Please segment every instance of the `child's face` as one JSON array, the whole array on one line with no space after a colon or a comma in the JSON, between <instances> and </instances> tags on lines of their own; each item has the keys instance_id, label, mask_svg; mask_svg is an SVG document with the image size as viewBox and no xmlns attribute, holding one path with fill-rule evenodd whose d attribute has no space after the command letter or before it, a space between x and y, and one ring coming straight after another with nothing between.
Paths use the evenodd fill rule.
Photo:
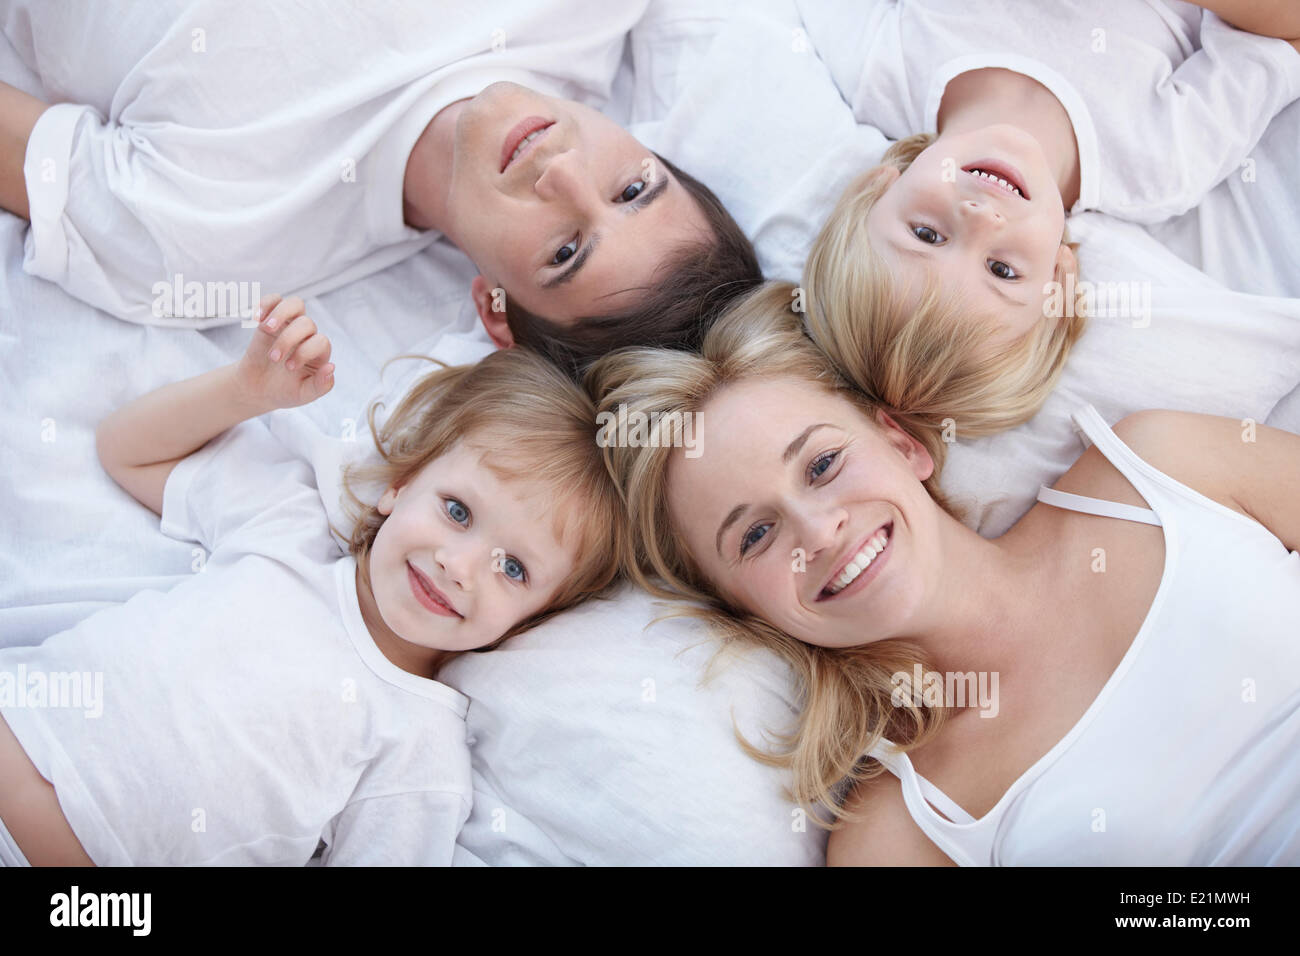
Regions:
<instances>
[{"instance_id":1,"label":"child's face","mask_svg":"<svg viewBox=\"0 0 1300 956\"><path fill-rule=\"evenodd\" d=\"M700 420L727 423L710 433L698 458L677 454L669 466L668 489L672 526L705 576L731 602L806 643L829 647L857 646L921 629L934 593L944 582L939 526L942 514L921 483L933 472L932 459L922 447L893 424L877 425L847 399L794 379L754 379L722 388L706 404ZM857 557L870 545L875 558ZM884 550L873 548L885 534Z\"/></svg>"},{"instance_id":2,"label":"child's face","mask_svg":"<svg viewBox=\"0 0 1300 956\"><path fill-rule=\"evenodd\" d=\"M867 228L872 246L916 301L932 275L944 290L957 293L965 313L997 316L999 330L990 347L1016 341L1044 318L1045 284L1062 280L1073 265L1073 255L1062 243L1065 215L1060 193L1040 146L1033 137L1013 126L996 126L938 138L901 176L891 170L884 174L894 180L868 214ZM1005 186L976 174L976 169L999 176L1012 185Z\"/></svg>"},{"instance_id":3,"label":"child's face","mask_svg":"<svg viewBox=\"0 0 1300 956\"><path fill-rule=\"evenodd\" d=\"M576 543L559 541L552 530L554 510L560 497L551 487L526 481L504 481L479 462L488 453L463 441L429 463L404 487L387 489L376 507L386 516L369 555L370 584L376 606L387 627L401 639L422 647L453 651L477 648L495 641L520 621L544 609L578 561Z\"/></svg>"}]
</instances>

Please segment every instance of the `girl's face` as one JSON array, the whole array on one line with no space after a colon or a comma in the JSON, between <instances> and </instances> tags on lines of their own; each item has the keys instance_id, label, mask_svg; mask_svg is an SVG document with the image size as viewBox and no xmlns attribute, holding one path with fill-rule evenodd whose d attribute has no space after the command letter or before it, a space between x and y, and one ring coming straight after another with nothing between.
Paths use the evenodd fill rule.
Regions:
<instances>
[{"instance_id":1,"label":"girl's face","mask_svg":"<svg viewBox=\"0 0 1300 956\"><path fill-rule=\"evenodd\" d=\"M503 481L480 462L489 453L462 441L431 462L404 486L387 489L376 507L387 517L379 530L369 557L369 576L374 602L384 623L398 638L415 645L449 651L469 650L492 643L519 622L546 608L578 561L576 543L558 540L552 526L558 497L551 487L525 481Z\"/></svg>"},{"instance_id":2,"label":"girl's face","mask_svg":"<svg viewBox=\"0 0 1300 956\"><path fill-rule=\"evenodd\" d=\"M703 572L727 600L808 644L846 648L911 633L924 626L922 617L940 580L939 510L921 484L933 471L933 461L921 445L890 422L877 426L848 400L796 379L757 379L722 388L700 412L702 454L690 459L679 451L670 463L668 481L672 525Z\"/></svg>"},{"instance_id":3,"label":"girl's face","mask_svg":"<svg viewBox=\"0 0 1300 956\"><path fill-rule=\"evenodd\" d=\"M1051 282L1061 282L1074 267L1073 253L1062 244L1065 214L1059 191L1038 141L1015 126L1003 125L939 137L900 175L893 168L880 173L892 182L867 215L867 228L872 246L917 300L932 275L945 290L957 292L964 311L997 317L998 331L989 346L1003 345L1019 339L1044 318Z\"/></svg>"}]
</instances>

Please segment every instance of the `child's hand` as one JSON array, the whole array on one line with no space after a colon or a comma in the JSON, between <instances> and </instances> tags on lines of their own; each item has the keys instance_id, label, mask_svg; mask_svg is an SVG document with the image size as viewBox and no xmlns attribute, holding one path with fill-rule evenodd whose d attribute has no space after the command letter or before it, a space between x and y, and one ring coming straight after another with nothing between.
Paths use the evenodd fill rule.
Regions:
<instances>
[{"instance_id":1,"label":"child's hand","mask_svg":"<svg viewBox=\"0 0 1300 956\"><path fill-rule=\"evenodd\" d=\"M243 398L253 404L270 410L305 405L327 393L332 389L334 365L328 362L331 346L326 336L318 332L313 321L304 314L304 303L298 296L283 300L277 295L264 297L261 306L262 316L244 356L239 361L236 374Z\"/></svg>"}]
</instances>

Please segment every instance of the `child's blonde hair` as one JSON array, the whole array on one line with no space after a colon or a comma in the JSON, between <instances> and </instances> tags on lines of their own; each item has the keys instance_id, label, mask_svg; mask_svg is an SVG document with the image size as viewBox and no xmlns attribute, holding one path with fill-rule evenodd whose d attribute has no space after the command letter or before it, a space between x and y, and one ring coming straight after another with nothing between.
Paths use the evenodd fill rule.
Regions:
<instances>
[{"instance_id":1,"label":"child's blonde hair","mask_svg":"<svg viewBox=\"0 0 1300 956\"><path fill-rule=\"evenodd\" d=\"M932 280L913 303L869 240L867 216L892 183L880 171L891 167L903 174L936 137L932 134L920 134L897 141L885 153L880 164L860 176L844 191L815 242L804 267L805 325L810 336L853 383L887 408L906 407L929 428L942 429L947 418L959 437L977 437L1006 430L1032 418L1054 388L1072 347L1084 330L1086 321L1077 299L1056 322L1041 322L1015 342L993 354L979 355L978 347L993 332L995 316L973 316ZM976 337L963 334L964 328L978 331Z\"/></svg>"},{"instance_id":2,"label":"child's blonde hair","mask_svg":"<svg viewBox=\"0 0 1300 956\"><path fill-rule=\"evenodd\" d=\"M578 562L545 609L518 623L493 643L474 650L485 651L591 596L603 593L617 580L627 535L620 494L607 472L597 441L593 401L555 366L526 348L515 347L492 353L476 364L451 367L426 356L400 356L426 359L444 367L421 378L402 399L381 429L374 428L379 401L369 407L368 420L381 461L354 463L344 470L343 483L354 524L348 547L362 568L386 516L356 495L354 482L400 487L461 440L491 453L482 463L501 479L541 482L552 488L553 526L557 539L576 534Z\"/></svg>"},{"instance_id":3,"label":"child's blonde hair","mask_svg":"<svg viewBox=\"0 0 1300 956\"><path fill-rule=\"evenodd\" d=\"M821 803L838 818L849 815L838 805L837 790L846 781L873 777L882 770L875 761L862 761L862 755L884 736L901 745L917 746L932 734L943 714L914 703L909 692L898 707L892 697L899 673L910 675L922 656L915 646L892 639L854 648L829 649L803 643L724 599L689 554L670 522L668 479L672 436L664 432L680 420L673 413L696 414L722 387L757 378L791 377L848 400L877 423L880 409L833 369L804 332L794 310L794 285L771 281L734 303L706 334L700 354L653 348L624 349L600 359L590 368L584 381L604 412L626 407L628 416L641 411L654 424L643 447L606 447L606 459L626 499L632 536L628 573L637 583L659 597L690 600L666 616L690 616L703 620L721 640L721 651L734 644L758 645L777 653L793 670L803 704L797 725L790 734L775 734L779 749L773 752L757 749L735 730L740 746L755 760L792 770L791 798L807 808ZM959 518L932 478L924 483L939 506ZM905 429L911 419L905 412L891 416Z\"/></svg>"}]
</instances>

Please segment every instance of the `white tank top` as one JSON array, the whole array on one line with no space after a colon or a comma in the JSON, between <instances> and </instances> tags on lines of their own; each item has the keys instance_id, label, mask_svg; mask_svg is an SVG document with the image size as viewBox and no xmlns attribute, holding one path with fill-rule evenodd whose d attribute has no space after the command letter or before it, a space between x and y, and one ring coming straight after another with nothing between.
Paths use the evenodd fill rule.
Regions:
<instances>
[{"instance_id":1,"label":"white tank top","mask_svg":"<svg viewBox=\"0 0 1300 956\"><path fill-rule=\"evenodd\" d=\"M1041 488L1038 500L1057 507L1162 526L1165 535L1166 563L1154 601L1131 646L1092 704L1065 737L1021 776L986 815L977 820L917 773L906 755L881 747L870 752L899 778L910 815L936 845L961 865L1300 865L1300 558L1261 524L1192 490L1143 461L1114 434L1092 405L1085 405L1072 415L1077 426L1142 495L1151 510Z\"/></svg>"}]
</instances>

